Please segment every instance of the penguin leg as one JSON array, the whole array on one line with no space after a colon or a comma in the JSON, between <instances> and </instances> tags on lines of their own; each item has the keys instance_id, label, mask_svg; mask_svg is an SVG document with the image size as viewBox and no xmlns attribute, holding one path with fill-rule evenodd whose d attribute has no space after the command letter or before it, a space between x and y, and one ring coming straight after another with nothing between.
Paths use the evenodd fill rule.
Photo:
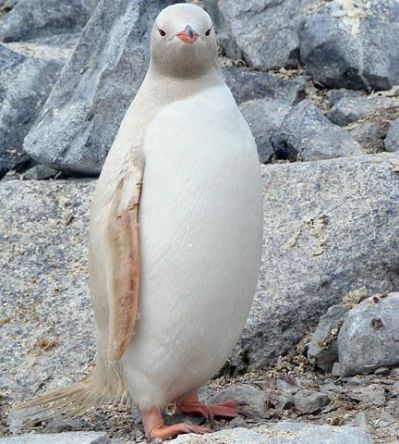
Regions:
<instances>
[{"instance_id":1,"label":"penguin leg","mask_svg":"<svg viewBox=\"0 0 399 444\"><path fill-rule=\"evenodd\" d=\"M239 416L238 410L239 404L233 401L229 401L218 404L209 404L209 405L201 403L199 399L197 390L194 390L177 399L176 406L177 412L190 414L189 413L200 415L211 421L215 417L231 419Z\"/></svg>"},{"instance_id":2,"label":"penguin leg","mask_svg":"<svg viewBox=\"0 0 399 444\"><path fill-rule=\"evenodd\" d=\"M146 437L150 439L159 438L163 440L167 440L173 438L178 435L183 434L190 433L203 434L206 432L205 428L201 426L182 423L173 424L168 426L164 422L161 412L159 408L155 408L147 412L142 413L142 420Z\"/></svg>"}]
</instances>

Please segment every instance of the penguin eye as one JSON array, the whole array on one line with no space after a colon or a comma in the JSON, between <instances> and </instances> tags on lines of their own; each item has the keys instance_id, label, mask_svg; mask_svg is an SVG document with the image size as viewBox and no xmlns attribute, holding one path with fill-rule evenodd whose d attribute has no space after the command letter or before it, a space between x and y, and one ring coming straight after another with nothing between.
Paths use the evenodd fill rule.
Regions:
<instances>
[{"instance_id":1,"label":"penguin eye","mask_svg":"<svg viewBox=\"0 0 399 444\"><path fill-rule=\"evenodd\" d=\"M209 29L205 32L205 35L208 37L209 36L211 32L211 28Z\"/></svg>"},{"instance_id":2,"label":"penguin eye","mask_svg":"<svg viewBox=\"0 0 399 444\"><path fill-rule=\"evenodd\" d=\"M166 32L164 30L160 29L159 28L159 33L163 38L166 34Z\"/></svg>"}]
</instances>

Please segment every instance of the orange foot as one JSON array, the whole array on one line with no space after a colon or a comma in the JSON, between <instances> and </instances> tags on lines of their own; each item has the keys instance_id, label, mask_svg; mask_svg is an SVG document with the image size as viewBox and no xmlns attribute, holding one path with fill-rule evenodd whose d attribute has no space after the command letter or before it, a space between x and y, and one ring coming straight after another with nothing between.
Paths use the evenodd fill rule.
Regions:
<instances>
[{"instance_id":1,"label":"orange foot","mask_svg":"<svg viewBox=\"0 0 399 444\"><path fill-rule=\"evenodd\" d=\"M150 439L159 438L163 440L168 440L173 438L180 434L192 433L201 434L201 435L205 433L206 429L200 426L182 423L179 423L167 426L164 422L161 413L159 409L154 409L142 415L143 424L145 432L146 437Z\"/></svg>"},{"instance_id":2,"label":"orange foot","mask_svg":"<svg viewBox=\"0 0 399 444\"><path fill-rule=\"evenodd\" d=\"M229 419L232 419L239 416L238 409L240 405L235 402L229 401L213 405L202 404L199 400L197 391L193 391L180 398L176 402L176 408L179 413L196 414L203 416L208 420L212 420L217 417Z\"/></svg>"}]
</instances>

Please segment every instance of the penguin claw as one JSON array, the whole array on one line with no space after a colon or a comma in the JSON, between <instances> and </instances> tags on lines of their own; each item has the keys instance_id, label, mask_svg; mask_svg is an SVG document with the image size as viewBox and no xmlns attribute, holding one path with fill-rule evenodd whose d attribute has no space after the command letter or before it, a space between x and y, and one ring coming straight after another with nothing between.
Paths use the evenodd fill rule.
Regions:
<instances>
[{"instance_id":1,"label":"penguin claw","mask_svg":"<svg viewBox=\"0 0 399 444\"><path fill-rule=\"evenodd\" d=\"M239 404L235 402L231 401L227 401L219 404L209 405L198 402L192 403L179 402L176 406L178 412L182 413L191 414L195 414L200 415L211 421L215 418L219 417L220 418L231 419L235 418L239 416Z\"/></svg>"},{"instance_id":2,"label":"penguin claw","mask_svg":"<svg viewBox=\"0 0 399 444\"><path fill-rule=\"evenodd\" d=\"M204 427L196 425L189 424L183 423L176 423L178 424L169 425L161 424L150 431L147 437L151 439L159 438L163 440L168 440L173 438L181 434L193 433L203 435L208 431Z\"/></svg>"}]
</instances>

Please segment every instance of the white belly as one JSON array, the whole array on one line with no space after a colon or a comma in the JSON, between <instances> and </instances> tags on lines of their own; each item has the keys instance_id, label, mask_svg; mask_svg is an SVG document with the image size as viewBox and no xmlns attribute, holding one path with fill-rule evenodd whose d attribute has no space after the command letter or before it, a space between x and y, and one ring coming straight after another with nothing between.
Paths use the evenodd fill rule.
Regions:
<instances>
[{"instance_id":1,"label":"white belly","mask_svg":"<svg viewBox=\"0 0 399 444\"><path fill-rule=\"evenodd\" d=\"M258 159L253 139L227 88L219 87L164 108L147 130L144 147L146 163L140 211L141 263L140 317L136 324L135 335L123 360L127 380L135 402L143 410L157 405L161 406L190 390L201 385L214 375L223 364L238 339L248 314L256 286L262 243L262 203Z\"/></svg>"}]
</instances>

